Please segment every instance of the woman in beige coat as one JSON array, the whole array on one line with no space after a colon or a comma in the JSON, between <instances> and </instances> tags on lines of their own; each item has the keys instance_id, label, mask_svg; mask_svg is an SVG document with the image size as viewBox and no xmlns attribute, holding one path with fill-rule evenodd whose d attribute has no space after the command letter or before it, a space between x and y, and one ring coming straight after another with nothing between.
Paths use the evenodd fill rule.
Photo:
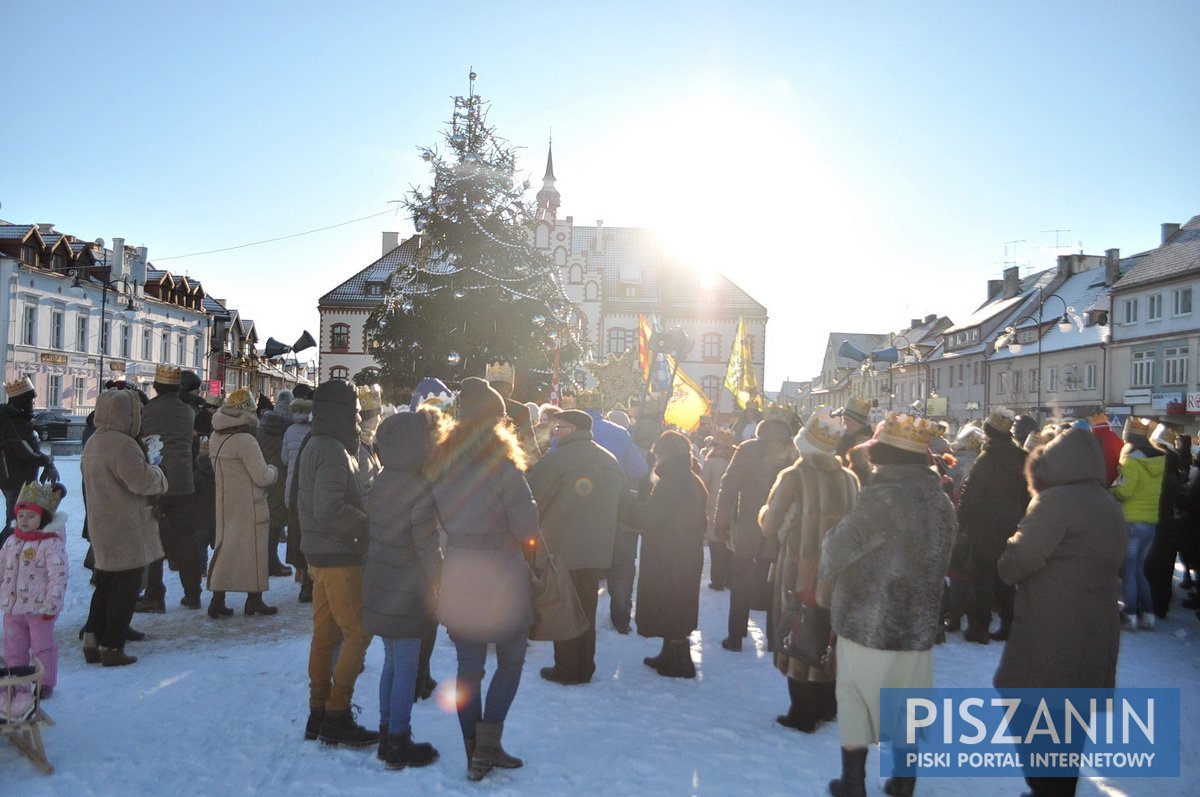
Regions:
<instances>
[{"instance_id":1,"label":"woman in beige coat","mask_svg":"<svg viewBox=\"0 0 1200 797\"><path fill-rule=\"evenodd\" d=\"M167 480L161 468L149 463L138 438L141 428L141 401L133 390L107 390L98 397L95 414L95 433L89 438L81 457L81 470L87 498L88 531L95 558L95 588L84 633L83 651L86 662L114 666L132 664L137 658L125 654L123 649L141 582L143 567L164 556L150 498L167 492Z\"/></svg>"},{"instance_id":2,"label":"woman in beige coat","mask_svg":"<svg viewBox=\"0 0 1200 797\"><path fill-rule=\"evenodd\" d=\"M213 418L213 433L208 444L215 474L216 512L216 543L209 571L208 588L214 593L207 612L210 617L216 619L234 613L225 604L225 591L249 593L243 611L248 615L273 615L279 610L262 602L262 592L269 588L268 553L270 518L266 489L277 477L276 468L265 461L255 435L258 420L253 397L249 390L241 389L230 394Z\"/></svg>"}]
</instances>

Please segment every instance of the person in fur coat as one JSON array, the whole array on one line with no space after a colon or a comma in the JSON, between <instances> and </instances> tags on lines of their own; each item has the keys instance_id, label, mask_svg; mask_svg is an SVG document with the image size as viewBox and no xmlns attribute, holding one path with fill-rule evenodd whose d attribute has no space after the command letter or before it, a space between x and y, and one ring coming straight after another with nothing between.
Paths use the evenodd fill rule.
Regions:
<instances>
[{"instance_id":1,"label":"person in fur coat","mask_svg":"<svg viewBox=\"0 0 1200 797\"><path fill-rule=\"evenodd\" d=\"M764 535L777 541L780 548L776 566L772 610L775 617L787 618L792 610L798 610L800 601L828 607L833 584L816 578L820 563L820 547L824 535L848 513L859 490L858 478L833 454L845 428L840 417L833 417L828 410L818 410L794 439L801 456L796 463L781 471L761 513L761 523ZM807 733L814 732L821 720L832 720L836 714L835 680L836 672L832 663L828 669L820 670L786 654L778 643L774 651L775 664L786 677L790 702L788 712L776 718L780 724ZM776 634L781 637L790 630L782 623Z\"/></svg>"},{"instance_id":2,"label":"person in fur coat","mask_svg":"<svg viewBox=\"0 0 1200 797\"><path fill-rule=\"evenodd\" d=\"M941 429L927 420L889 412L867 450L873 472L869 485L860 493L850 512L823 538L818 576L822 580L836 579L831 601L832 627L836 635L838 725L842 751L842 775L828 786L833 797L862 797L865 793L865 768L868 746L880 740L880 688L932 688L932 650L940 623L942 588L957 527L954 509L937 473L930 467L928 445ZM910 797L915 787L915 778L893 778L886 792L896 797Z\"/></svg>"},{"instance_id":3,"label":"person in fur coat","mask_svg":"<svg viewBox=\"0 0 1200 797\"><path fill-rule=\"evenodd\" d=\"M22 488L14 507L15 523L13 534L0 548L0 610L3 614L3 650L5 662L9 667L27 666L31 661L31 654L41 662L43 669L40 691L41 699L49 697L57 682L58 648L54 638L55 621L62 609L69 571L64 535L67 514L54 511L67 490L60 484L29 482ZM0 704L0 716L7 716L10 720L23 719L33 707L35 701L30 693L13 693L9 705ZM10 701L8 691L0 690L0 701Z\"/></svg>"}]
</instances>

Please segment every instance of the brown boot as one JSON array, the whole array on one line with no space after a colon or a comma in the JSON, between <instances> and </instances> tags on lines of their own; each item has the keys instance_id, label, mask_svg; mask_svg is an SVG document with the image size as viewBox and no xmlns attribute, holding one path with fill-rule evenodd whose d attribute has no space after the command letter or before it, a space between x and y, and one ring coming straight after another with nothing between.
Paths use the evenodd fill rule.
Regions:
<instances>
[{"instance_id":1,"label":"brown boot","mask_svg":"<svg viewBox=\"0 0 1200 797\"><path fill-rule=\"evenodd\" d=\"M124 651L118 648L110 648L100 647L98 648L101 665L105 667L112 667L129 665L137 662L137 657L125 654Z\"/></svg>"},{"instance_id":2,"label":"brown boot","mask_svg":"<svg viewBox=\"0 0 1200 797\"><path fill-rule=\"evenodd\" d=\"M96 635L89 632L83 633L83 645L82 649L85 662L89 664L101 663L101 657Z\"/></svg>"},{"instance_id":3,"label":"brown boot","mask_svg":"<svg viewBox=\"0 0 1200 797\"><path fill-rule=\"evenodd\" d=\"M480 780L495 767L506 768L518 768L524 765L522 760L508 754L502 747L501 741L504 723L495 723L477 722L476 727L475 747L470 758L468 770L468 779L474 781Z\"/></svg>"}]
</instances>

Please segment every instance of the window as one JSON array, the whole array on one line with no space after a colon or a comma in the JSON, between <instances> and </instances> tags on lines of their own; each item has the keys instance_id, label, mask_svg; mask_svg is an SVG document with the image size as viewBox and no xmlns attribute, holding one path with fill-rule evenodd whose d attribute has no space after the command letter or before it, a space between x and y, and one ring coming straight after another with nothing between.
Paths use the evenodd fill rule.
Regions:
<instances>
[{"instance_id":1,"label":"window","mask_svg":"<svg viewBox=\"0 0 1200 797\"><path fill-rule=\"evenodd\" d=\"M57 374L51 374L48 379L48 388L47 407L58 407L62 406L62 376Z\"/></svg>"},{"instance_id":2,"label":"window","mask_svg":"<svg viewBox=\"0 0 1200 797\"><path fill-rule=\"evenodd\" d=\"M77 318L76 352L85 353L88 351L88 317L80 314Z\"/></svg>"},{"instance_id":3,"label":"window","mask_svg":"<svg viewBox=\"0 0 1200 797\"><path fill-rule=\"evenodd\" d=\"M594 282L588 282L585 286L584 297L585 301L599 301L599 287L597 283L593 281Z\"/></svg>"},{"instance_id":4,"label":"window","mask_svg":"<svg viewBox=\"0 0 1200 797\"><path fill-rule=\"evenodd\" d=\"M960 362L957 366L957 376L956 383L958 387L964 387L964 364Z\"/></svg>"},{"instance_id":5,"label":"window","mask_svg":"<svg viewBox=\"0 0 1200 797\"><path fill-rule=\"evenodd\" d=\"M1186 384L1188 376L1188 365L1189 351L1188 347L1172 347L1164 349L1163 353L1164 359L1162 384L1167 385L1181 385Z\"/></svg>"},{"instance_id":6,"label":"window","mask_svg":"<svg viewBox=\"0 0 1200 797\"><path fill-rule=\"evenodd\" d=\"M717 333L705 333L702 338L702 355L705 360L721 360L721 355L720 347L721 341L721 336Z\"/></svg>"},{"instance_id":7,"label":"window","mask_svg":"<svg viewBox=\"0 0 1200 797\"><path fill-rule=\"evenodd\" d=\"M1058 371L1057 367L1050 367L1047 369L1046 380L1046 391L1050 393L1057 392Z\"/></svg>"},{"instance_id":8,"label":"window","mask_svg":"<svg viewBox=\"0 0 1200 797\"><path fill-rule=\"evenodd\" d=\"M1153 376L1155 353L1148 351L1133 352L1132 360L1131 386L1136 387L1151 387L1153 383Z\"/></svg>"},{"instance_id":9,"label":"window","mask_svg":"<svg viewBox=\"0 0 1200 797\"><path fill-rule=\"evenodd\" d=\"M201 336L196 336L193 341L193 355L192 366L198 369L201 367L201 354L202 340Z\"/></svg>"},{"instance_id":10,"label":"window","mask_svg":"<svg viewBox=\"0 0 1200 797\"><path fill-rule=\"evenodd\" d=\"M37 249L29 244L22 247L22 261L25 265L32 266L37 266Z\"/></svg>"},{"instance_id":11,"label":"window","mask_svg":"<svg viewBox=\"0 0 1200 797\"><path fill-rule=\"evenodd\" d=\"M163 331L161 337L159 356L159 361L164 364L168 362L170 349L170 331Z\"/></svg>"},{"instance_id":12,"label":"window","mask_svg":"<svg viewBox=\"0 0 1200 797\"><path fill-rule=\"evenodd\" d=\"M1172 314L1176 316L1189 315L1192 311L1192 288L1189 287L1173 291L1172 296Z\"/></svg>"},{"instance_id":13,"label":"window","mask_svg":"<svg viewBox=\"0 0 1200 797\"><path fill-rule=\"evenodd\" d=\"M1009 372L1000 372L998 375L998 384L997 393L1000 395L1006 395L1008 391Z\"/></svg>"},{"instance_id":14,"label":"window","mask_svg":"<svg viewBox=\"0 0 1200 797\"><path fill-rule=\"evenodd\" d=\"M1083 388L1086 390L1094 390L1096 387L1096 372L1097 368L1095 363L1088 363L1083 365Z\"/></svg>"},{"instance_id":15,"label":"window","mask_svg":"<svg viewBox=\"0 0 1200 797\"><path fill-rule=\"evenodd\" d=\"M186 343L186 336L182 333L180 333L177 338L176 349L176 364L182 367L185 363Z\"/></svg>"},{"instance_id":16,"label":"window","mask_svg":"<svg viewBox=\"0 0 1200 797\"><path fill-rule=\"evenodd\" d=\"M712 403L716 405L722 385L722 378L715 376L706 376L701 379L701 386L705 394Z\"/></svg>"},{"instance_id":17,"label":"window","mask_svg":"<svg viewBox=\"0 0 1200 797\"><path fill-rule=\"evenodd\" d=\"M1072 392L1078 389L1079 383L1076 366L1064 367L1063 378L1063 386L1065 391Z\"/></svg>"},{"instance_id":18,"label":"window","mask_svg":"<svg viewBox=\"0 0 1200 797\"><path fill-rule=\"evenodd\" d=\"M568 281L572 284L581 284L583 281L583 269L579 264L575 264L570 267Z\"/></svg>"},{"instance_id":19,"label":"window","mask_svg":"<svg viewBox=\"0 0 1200 797\"><path fill-rule=\"evenodd\" d=\"M77 408L84 403L86 395L87 382L84 377L75 377L73 385L74 395L73 403Z\"/></svg>"},{"instance_id":20,"label":"window","mask_svg":"<svg viewBox=\"0 0 1200 797\"><path fill-rule=\"evenodd\" d=\"M1147 310L1147 321L1161 320L1162 316L1163 297L1162 294L1156 294L1148 297Z\"/></svg>"},{"instance_id":21,"label":"window","mask_svg":"<svg viewBox=\"0 0 1200 797\"><path fill-rule=\"evenodd\" d=\"M366 296L383 296L385 285L384 282L372 281L366 283L364 291Z\"/></svg>"},{"instance_id":22,"label":"window","mask_svg":"<svg viewBox=\"0 0 1200 797\"><path fill-rule=\"evenodd\" d=\"M1018 370L1013 372L1012 378L1013 380L1013 392L1014 396L1021 394L1023 391L1023 385L1022 372Z\"/></svg>"},{"instance_id":23,"label":"window","mask_svg":"<svg viewBox=\"0 0 1200 797\"><path fill-rule=\"evenodd\" d=\"M106 320L102 325L101 333L100 350L101 354L106 355L110 355L110 343L112 327L112 321Z\"/></svg>"},{"instance_id":24,"label":"window","mask_svg":"<svg viewBox=\"0 0 1200 797\"><path fill-rule=\"evenodd\" d=\"M640 295L640 285L629 283L623 283L621 286L621 295L625 298L638 298Z\"/></svg>"},{"instance_id":25,"label":"window","mask_svg":"<svg viewBox=\"0 0 1200 797\"><path fill-rule=\"evenodd\" d=\"M627 345L626 330L622 328L609 329L608 336L608 352L611 354L619 354L625 352Z\"/></svg>"},{"instance_id":26,"label":"window","mask_svg":"<svg viewBox=\"0 0 1200 797\"><path fill-rule=\"evenodd\" d=\"M343 366L333 366L330 370L330 379L340 379L349 380L349 371L347 367Z\"/></svg>"},{"instance_id":27,"label":"window","mask_svg":"<svg viewBox=\"0 0 1200 797\"><path fill-rule=\"evenodd\" d=\"M150 325L143 326L142 339L142 358L148 361L153 360L152 353L152 331Z\"/></svg>"},{"instance_id":28,"label":"window","mask_svg":"<svg viewBox=\"0 0 1200 797\"><path fill-rule=\"evenodd\" d=\"M350 332L349 324L343 323L332 324L331 331L331 351L345 352L349 350Z\"/></svg>"},{"instance_id":29,"label":"window","mask_svg":"<svg viewBox=\"0 0 1200 797\"><path fill-rule=\"evenodd\" d=\"M1120 311L1120 323L1125 324L1134 324L1138 322L1138 299L1127 299L1122 301Z\"/></svg>"},{"instance_id":30,"label":"window","mask_svg":"<svg viewBox=\"0 0 1200 797\"><path fill-rule=\"evenodd\" d=\"M1030 391L1035 392L1040 390L1039 377L1038 369L1033 368L1028 370L1028 383Z\"/></svg>"},{"instance_id":31,"label":"window","mask_svg":"<svg viewBox=\"0 0 1200 797\"><path fill-rule=\"evenodd\" d=\"M22 339L22 343L26 345L36 345L36 327L37 321L36 312L37 308L33 305L25 305L23 312Z\"/></svg>"},{"instance_id":32,"label":"window","mask_svg":"<svg viewBox=\"0 0 1200 797\"><path fill-rule=\"evenodd\" d=\"M972 384L981 384L981 363L977 361L972 363Z\"/></svg>"},{"instance_id":33,"label":"window","mask_svg":"<svg viewBox=\"0 0 1200 797\"><path fill-rule=\"evenodd\" d=\"M122 325L121 332L121 357L128 359L131 357L131 347L132 329L131 325L127 323Z\"/></svg>"},{"instance_id":34,"label":"window","mask_svg":"<svg viewBox=\"0 0 1200 797\"><path fill-rule=\"evenodd\" d=\"M65 324L65 316L63 311L56 309L52 311L51 322L51 348L58 350L64 350Z\"/></svg>"}]
</instances>

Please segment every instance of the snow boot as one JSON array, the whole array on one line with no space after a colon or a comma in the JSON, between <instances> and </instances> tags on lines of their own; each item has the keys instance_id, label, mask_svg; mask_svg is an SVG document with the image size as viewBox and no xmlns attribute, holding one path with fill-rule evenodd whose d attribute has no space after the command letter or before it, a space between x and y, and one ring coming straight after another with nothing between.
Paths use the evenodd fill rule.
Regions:
<instances>
[{"instance_id":1,"label":"snow boot","mask_svg":"<svg viewBox=\"0 0 1200 797\"><path fill-rule=\"evenodd\" d=\"M687 639L683 640L669 640L664 664L658 668L659 674L667 677L686 678L695 678L696 674L695 667L690 655L690 649Z\"/></svg>"},{"instance_id":2,"label":"snow boot","mask_svg":"<svg viewBox=\"0 0 1200 797\"><path fill-rule=\"evenodd\" d=\"M83 644L82 649L85 662L89 664L94 664L101 663L101 657L96 635L89 632L82 633Z\"/></svg>"},{"instance_id":3,"label":"snow boot","mask_svg":"<svg viewBox=\"0 0 1200 797\"><path fill-rule=\"evenodd\" d=\"M776 721L780 725L806 733L814 733L819 724L818 708L819 709L816 684L788 678L787 683L790 700L789 710L786 714L777 716Z\"/></svg>"},{"instance_id":4,"label":"snow boot","mask_svg":"<svg viewBox=\"0 0 1200 797\"><path fill-rule=\"evenodd\" d=\"M914 794L916 781L916 777L894 777L886 779L884 787L884 793L893 797L910 797Z\"/></svg>"},{"instance_id":5,"label":"snow boot","mask_svg":"<svg viewBox=\"0 0 1200 797\"><path fill-rule=\"evenodd\" d=\"M658 654L652 657L644 657L643 662L646 665L658 671L663 666L668 656L669 640L663 637L662 646Z\"/></svg>"},{"instance_id":6,"label":"snow boot","mask_svg":"<svg viewBox=\"0 0 1200 797\"><path fill-rule=\"evenodd\" d=\"M475 745L470 758L468 770L468 779L474 781L480 780L495 767L504 768L518 768L524 765L522 760L507 753L501 745L504 723L476 722L476 730Z\"/></svg>"},{"instance_id":7,"label":"snow boot","mask_svg":"<svg viewBox=\"0 0 1200 797\"><path fill-rule=\"evenodd\" d=\"M817 706L817 716L820 721L830 722L836 720L837 714L836 681L810 682L816 694Z\"/></svg>"},{"instance_id":8,"label":"snow boot","mask_svg":"<svg viewBox=\"0 0 1200 797\"><path fill-rule=\"evenodd\" d=\"M234 613L232 609L228 608L225 601L225 592L220 591L218 592L213 592L207 612L208 616L213 619L218 619L222 617L230 616Z\"/></svg>"},{"instance_id":9,"label":"snow boot","mask_svg":"<svg viewBox=\"0 0 1200 797\"><path fill-rule=\"evenodd\" d=\"M385 741L385 762L387 770L399 770L408 767L420 767L428 765L437 760L439 753L431 744L423 742L412 742L411 731L401 734L388 734L384 737Z\"/></svg>"},{"instance_id":10,"label":"snow boot","mask_svg":"<svg viewBox=\"0 0 1200 797\"><path fill-rule=\"evenodd\" d=\"M102 666L107 667L123 666L132 664L137 661L137 657L131 656L124 653L124 651L118 648L110 648L100 647L98 650Z\"/></svg>"},{"instance_id":11,"label":"snow boot","mask_svg":"<svg viewBox=\"0 0 1200 797\"><path fill-rule=\"evenodd\" d=\"M302 578L298 599L298 603L312 603L314 583L306 569Z\"/></svg>"},{"instance_id":12,"label":"snow boot","mask_svg":"<svg viewBox=\"0 0 1200 797\"><path fill-rule=\"evenodd\" d=\"M990 639L998 641L1006 641L1009 635L1011 627L1011 620L1004 620L1002 619L999 627L996 631L989 633Z\"/></svg>"},{"instance_id":13,"label":"snow boot","mask_svg":"<svg viewBox=\"0 0 1200 797\"><path fill-rule=\"evenodd\" d=\"M163 596L153 597L146 596L137 601L134 609L135 613L150 613L161 614L165 613L165 601Z\"/></svg>"},{"instance_id":14,"label":"snow boot","mask_svg":"<svg viewBox=\"0 0 1200 797\"><path fill-rule=\"evenodd\" d=\"M201 599L200 594L188 592L180 600L180 605L187 609L197 610L201 608Z\"/></svg>"},{"instance_id":15,"label":"snow boot","mask_svg":"<svg viewBox=\"0 0 1200 797\"><path fill-rule=\"evenodd\" d=\"M244 608L244 614L248 616L259 615L263 615L267 616L277 614L278 607L268 605L263 601L261 592L249 593Z\"/></svg>"},{"instance_id":16,"label":"snow boot","mask_svg":"<svg viewBox=\"0 0 1200 797\"><path fill-rule=\"evenodd\" d=\"M321 742L330 745L343 745L353 747L369 747L378 743L379 735L376 731L366 729L356 722L351 709L346 709L341 711L326 711L318 735Z\"/></svg>"},{"instance_id":17,"label":"snow boot","mask_svg":"<svg viewBox=\"0 0 1200 797\"><path fill-rule=\"evenodd\" d=\"M843 748L841 749L842 767L842 773L840 778L831 780L827 786L832 797L866 797L865 782L865 771L868 748Z\"/></svg>"},{"instance_id":18,"label":"snow boot","mask_svg":"<svg viewBox=\"0 0 1200 797\"><path fill-rule=\"evenodd\" d=\"M310 712L306 723L304 736L305 740L317 740L325 715L325 709L322 707L310 707Z\"/></svg>"},{"instance_id":19,"label":"snow boot","mask_svg":"<svg viewBox=\"0 0 1200 797\"><path fill-rule=\"evenodd\" d=\"M388 746L388 740L389 728L388 723L381 721L379 733L379 742L377 752L377 758L382 761L386 761Z\"/></svg>"},{"instance_id":20,"label":"snow boot","mask_svg":"<svg viewBox=\"0 0 1200 797\"><path fill-rule=\"evenodd\" d=\"M969 621L966 629L963 633L964 641L985 645L989 644L990 638L987 626Z\"/></svg>"}]
</instances>

